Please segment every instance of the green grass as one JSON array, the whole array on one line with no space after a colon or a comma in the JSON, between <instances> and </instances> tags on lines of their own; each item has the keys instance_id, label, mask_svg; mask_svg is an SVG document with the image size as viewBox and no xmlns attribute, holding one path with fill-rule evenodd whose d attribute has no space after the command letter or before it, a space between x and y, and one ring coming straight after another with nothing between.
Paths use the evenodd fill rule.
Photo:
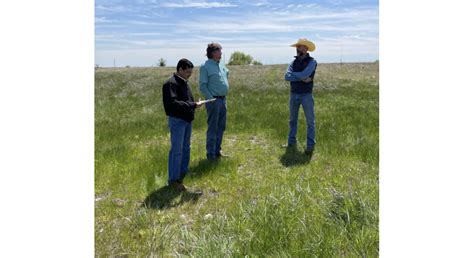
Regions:
<instances>
[{"instance_id":1,"label":"green grass","mask_svg":"<svg viewBox=\"0 0 474 258\"><path fill-rule=\"evenodd\" d=\"M379 240L378 213L378 164L379 160L378 133L378 63L358 64L319 64L315 79L316 149L313 157L303 156L306 128L302 109L299 118L297 151L288 151L280 146L285 144L289 128L288 117L289 83L283 80L286 65L236 67L230 66L230 91L227 102L228 108L227 129L224 135L223 151L231 156L214 163L207 162L205 149L206 115L205 109L197 109L192 134L190 172L184 183L191 189L185 193L177 193L166 187L169 134L161 96L162 83L172 74L174 68L97 69L95 76L95 256L221 256L364 257L377 257ZM194 71L190 83L196 99L200 96L198 89L198 68Z\"/></svg>"}]
</instances>

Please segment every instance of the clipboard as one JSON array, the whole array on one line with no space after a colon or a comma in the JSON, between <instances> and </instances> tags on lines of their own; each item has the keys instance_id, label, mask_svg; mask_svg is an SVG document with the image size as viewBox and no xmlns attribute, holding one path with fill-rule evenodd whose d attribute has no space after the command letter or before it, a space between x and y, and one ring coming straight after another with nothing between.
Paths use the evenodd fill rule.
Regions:
<instances>
[{"instance_id":1,"label":"clipboard","mask_svg":"<svg viewBox=\"0 0 474 258\"><path fill-rule=\"evenodd\" d=\"M203 105L204 104L210 102L212 102L216 100L216 98L212 98L214 99L203 100L201 101Z\"/></svg>"}]
</instances>

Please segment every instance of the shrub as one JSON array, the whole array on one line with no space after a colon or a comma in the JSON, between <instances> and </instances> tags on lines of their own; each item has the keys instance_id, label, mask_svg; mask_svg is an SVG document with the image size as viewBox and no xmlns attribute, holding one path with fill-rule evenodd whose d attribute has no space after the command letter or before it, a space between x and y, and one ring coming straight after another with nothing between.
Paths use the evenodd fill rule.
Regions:
<instances>
[{"instance_id":1,"label":"shrub","mask_svg":"<svg viewBox=\"0 0 474 258\"><path fill-rule=\"evenodd\" d=\"M246 55L246 54L242 52L236 51L231 54L230 60L228 64L231 65L248 65L252 63L253 59L250 55Z\"/></svg>"},{"instance_id":2,"label":"shrub","mask_svg":"<svg viewBox=\"0 0 474 258\"><path fill-rule=\"evenodd\" d=\"M162 58L160 58L159 61L159 66L162 67L166 66L166 60Z\"/></svg>"}]
</instances>

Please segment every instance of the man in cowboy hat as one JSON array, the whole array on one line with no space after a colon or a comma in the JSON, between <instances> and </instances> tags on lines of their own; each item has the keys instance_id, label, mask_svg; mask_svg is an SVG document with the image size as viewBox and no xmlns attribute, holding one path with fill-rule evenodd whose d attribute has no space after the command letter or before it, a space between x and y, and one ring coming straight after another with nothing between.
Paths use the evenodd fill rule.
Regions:
<instances>
[{"instance_id":1,"label":"man in cowboy hat","mask_svg":"<svg viewBox=\"0 0 474 258\"><path fill-rule=\"evenodd\" d=\"M315 125L314 104L314 100L312 92L313 88L313 81L316 70L317 64L316 60L309 55L308 51L314 51L316 47L314 43L305 38L301 38L294 44L290 46L296 47L296 55L294 60L290 64L285 75L285 80L290 81L291 88L289 108L290 108L290 115L289 124L290 128L287 147L292 148L296 147L296 139L298 115L300 105L302 105L306 119L307 129L307 133L305 154L310 155L313 153L315 144Z\"/></svg>"},{"instance_id":2,"label":"man in cowboy hat","mask_svg":"<svg viewBox=\"0 0 474 258\"><path fill-rule=\"evenodd\" d=\"M229 71L223 62L220 62L222 55L222 46L217 43L209 43L206 50L208 59L200 68L200 78L199 80L200 90L206 99L216 99L215 101L206 103L208 129L207 130L206 146L207 154L207 159L211 161L221 157L227 157L221 151L221 147L224 131L226 127L226 115L227 111L226 98L229 88L228 78L229 76Z\"/></svg>"}]
</instances>

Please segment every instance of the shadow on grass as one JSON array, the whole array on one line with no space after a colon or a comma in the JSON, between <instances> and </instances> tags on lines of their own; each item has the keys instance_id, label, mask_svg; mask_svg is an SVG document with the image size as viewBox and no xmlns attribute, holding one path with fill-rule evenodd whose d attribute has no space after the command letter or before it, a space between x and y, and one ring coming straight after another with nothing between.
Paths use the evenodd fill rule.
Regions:
<instances>
[{"instance_id":1,"label":"shadow on grass","mask_svg":"<svg viewBox=\"0 0 474 258\"><path fill-rule=\"evenodd\" d=\"M141 207L152 209L158 209L162 210L170 208L177 207L187 202L196 203L203 193L199 192L192 192L190 191L180 192L169 186L165 186L156 190L149 194L143 202Z\"/></svg>"},{"instance_id":2,"label":"shadow on grass","mask_svg":"<svg viewBox=\"0 0 474 258\"><path fill-rule=\"evenodd\" d=\"M203 176L204 176L217 168L218 166L222 161L219 157L217 160L211 161L204 159L200 160L197 165L190 167L189 172L190 170L190 174L187 175L194 178L199 178Z\"/></svg>"},{"instance_id":3,"label":"shadow on grass","mask_svg":"<svg viewBox=\"0 0 474 258\"><path fill-rule=\"evenodd\" d=\"M311 161L312 155L306 154L302 151L300 151L293 147L287 147L284 154L280 157L280 162L281 162L283 166L287 167L305 164L309 163Z\"/></svg>"}]
</instances>

